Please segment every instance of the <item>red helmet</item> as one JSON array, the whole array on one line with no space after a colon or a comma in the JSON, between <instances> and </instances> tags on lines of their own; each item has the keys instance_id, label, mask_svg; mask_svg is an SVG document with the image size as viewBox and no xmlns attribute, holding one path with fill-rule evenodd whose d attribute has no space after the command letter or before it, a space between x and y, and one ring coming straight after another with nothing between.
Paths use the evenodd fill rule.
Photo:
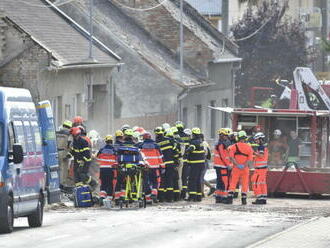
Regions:
<instances>
[{"instance_id":1,"label":"red helmet","mask_svg":"<svg viewBox=\"0 0 330 248\"><path fill-rule=\"evenodd\" d=\"M83 122L83 118L81 116L78 116L74 117L72 122L75 124L82 124Z\"/></svg>"},{"instance_id":2,"label":"red helmet","mask_svg":"<svg viewBox=\"0 0 330 248\"><path fill-rule=\"evenodd\" d=\"M146 140L147 139L151 139L151 134L149 132L145 132L143 135L143 139Z\"/></svg>"},{"instance_id":3,"label":"red helmet","mask_svg":"<svg viewBox=\"0 0 330 248\"><path fill-rule=\"evenodd\" d=\"M70 133L74 136L77 136L81 134L81 129L78 127L74 127L70 129Z\"/></svg>"}]
</instances>

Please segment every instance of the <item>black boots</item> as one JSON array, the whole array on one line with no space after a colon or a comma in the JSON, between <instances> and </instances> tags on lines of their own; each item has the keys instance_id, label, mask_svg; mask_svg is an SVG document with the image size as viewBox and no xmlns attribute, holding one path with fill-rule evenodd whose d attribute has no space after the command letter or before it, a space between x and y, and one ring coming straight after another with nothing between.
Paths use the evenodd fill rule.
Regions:
<instances>
[{"instance_id":1,"label":"black boots","mask_svg":"<svg viewBox=\"0 0 330 248\"><path fill-rule=\"evenodd\" d=\"M251 203L257 205L262 205L267 204L267 203L266 199L255 199L257 200Z\"/></svg>"},{"instance_id":2,"label":"black boots","mask_svg":"<svg viewBox=\"0 0 330 248\"><path fill-rule=\"evenodd\" d=\"M245 193L241 193L241 199L242 205L246 205L247 203L247 194Z\"/></svg>"}]
</instances>

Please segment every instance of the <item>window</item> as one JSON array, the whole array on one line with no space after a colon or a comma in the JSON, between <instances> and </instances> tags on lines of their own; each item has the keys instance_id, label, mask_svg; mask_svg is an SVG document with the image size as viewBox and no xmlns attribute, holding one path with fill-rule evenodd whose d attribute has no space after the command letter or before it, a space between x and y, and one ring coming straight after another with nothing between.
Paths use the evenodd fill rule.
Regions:
<instances>
[{"instance_id":1,"label":"window","mask_svg":"<svg viewBox=\"0 0 330 248\"><path fill-rule=\"evenodd\" d=\"M182 110L182 120L185 125L187 125L188 121L188 111L187 107L184 107Z\"/></svg>"},{"instance_id":2,"label":"window","mask_svg":"<svg viewBox=\"0 0 330 248\"><path fill-rule=\"evenodd\" d=\"M202 105L196 105L195 108L196 113L195 114L195 126L201 128L202 128Z\"/></svg>"},{"instance_id":3,"label":"window","mask_svg":"<svg viewBox=\"0 0 330 248\"><path fill-rule=\"evenodd\" d=\"M16 135L16 140L17 138L16 142L20 144L21 146L22 144L23 152L26 153L26 143L24 135L23 124L21 121L14 121L13 123L14 127L14 131Z\"/></svg>"},{"instance_id":4,"label":"window","mask_svg":"<svg viewBox=\"0 0 330 248\"><path fill-rule=\"evenodd\" d=\"M32 121L31 123L31 127L34 139L34 142L36 147L36 151L37 153L41 153L42 151L42 139L40 133L39 127L37 122L36 121Z\"/></svg>"},{"instance_id":5,"label":"window","mask_svg":"<svg viewBox=\"0 0 330 248\"><path fill-rule=\"evenodd\" d=\"M229 127L229 117L228 113L224 112L222 112L222 126L225 127ZM222 102L222 107L228 107L228 99L223 99Z\"/></svg>"},{"instance_id":6,"label":"window","mask_svg":"<svg viewBox=\"0 0 330 248\"><path fill-rule=\"evenodd\" d=\"M34 153L35 151L35 147L34 140L32 136L31 129L29 121L25 121L23 122L24 128L24 129L26 136L26 140L27 144L26 142L27 151L31 153Z\"/></svg>"},{"instance_id":7,"label":"window","mask_svg":"<svg viewBox=\"0 0 330 248\"><path fill-rule=\"evenodd\" d=\"M211 138L215 138L216 128L216 110L212 109L210 109L210 136ZM216 103L216 102L217 101L213 100L211 101L210 102L210 106L215 107Z\"/></svg>"}]
</instances>

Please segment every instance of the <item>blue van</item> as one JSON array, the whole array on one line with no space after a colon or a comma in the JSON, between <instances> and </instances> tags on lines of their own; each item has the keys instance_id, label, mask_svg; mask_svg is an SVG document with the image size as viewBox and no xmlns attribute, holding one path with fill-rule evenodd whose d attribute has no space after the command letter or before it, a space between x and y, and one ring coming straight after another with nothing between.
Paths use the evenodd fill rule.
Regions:
<instances>
[{"instance_id":1,"label":"blue van","mask_svg":"<svg viewBox=\"0 0 330 248\"><path fill-rule=\"evenodd\" d=\"M13 231L14 218L19 217L28 217L28 222L30 227L41 227L43 219L43 209L47 199L49 196L47 191L50 183L47 179L47 175L50 170L46 167L44 157L49 155L44 153L44 146L47 146L47 140L41 136L39 118L29 90L23 89L0 87L0 140L1 144L0 149L0 233L8 233ZM57 170L57 181L59 181L58 170L52 169L54 179ZM57 195L56 190L53 190Z\"/></svg>"}]
</instances>

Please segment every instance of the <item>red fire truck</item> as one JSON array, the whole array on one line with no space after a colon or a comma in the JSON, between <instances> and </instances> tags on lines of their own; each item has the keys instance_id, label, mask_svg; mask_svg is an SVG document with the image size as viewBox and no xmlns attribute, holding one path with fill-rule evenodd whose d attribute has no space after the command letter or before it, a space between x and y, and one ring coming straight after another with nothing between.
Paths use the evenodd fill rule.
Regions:
<instances>
[{"instance_id":1,"label":"red fire truck","mask_svg":"<svg viewBox=\"0 0 330 248\"><path fill-rule=\"evenodd\" d=\"M330 143L329 139L330 135L330 100L309 68L297 68L294 73L294 88L291 89L291 100L289 109L272 109L259 107L251 108L213 108L225 112L230 113L232 120L232 126L233 130L250 130L258 124L271 142L274 130L281 130L282 136L282 142L285 143L290 137L290 131L295 131L298 135L300 142L298 158L297 163L288 163L284 158L282 166L273 165L272 155L269 162L270 168L268 176L268 188L270 194L279 193L305 193L312 196L315 195L330 194Z\"/></svg>"}]
</instances>

